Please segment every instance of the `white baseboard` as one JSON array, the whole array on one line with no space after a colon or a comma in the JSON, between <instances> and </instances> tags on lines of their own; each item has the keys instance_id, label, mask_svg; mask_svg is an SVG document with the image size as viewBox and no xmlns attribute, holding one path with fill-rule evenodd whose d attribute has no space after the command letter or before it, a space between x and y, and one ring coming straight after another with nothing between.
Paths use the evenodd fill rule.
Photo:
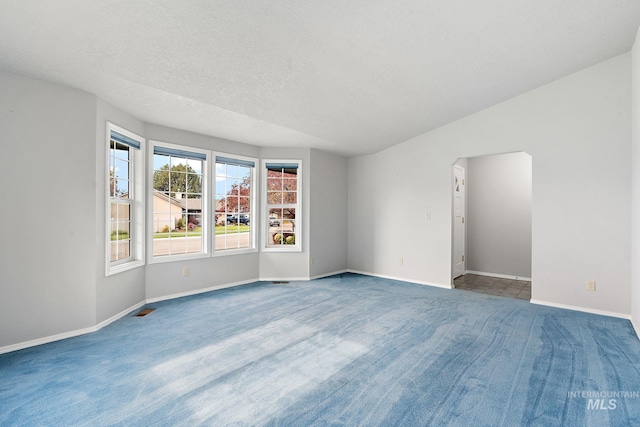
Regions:
<instances>
[{"instance_id":1,"label":"white baseboard","mask_svg":"<svg viewBox=\"0 0 640 427\"><path fill-rule=\"evenodd\" d=\"M531 277L515 276L511 275L507 275L495 273L482 272L478 271L466 270L464 274L471 274L492 277L501 278L515 280L532 281Z\"/></svg>"},{"instance_id":2,"label":"white baseboard","mask_svg":"<svg viewBox=\"0 0 640 427\"><path fill-rule=\"evenodd\" d=\"M227 284L217 285L206 288L199 289L185 292L168 295L160 297L148 298L146 301L147 304L173 299L194 295L227 288L253 283L260 281L259 279L253 279L249 280L241 281Z\"/></svg>"},{"instance_id":3,"label":"white baseboard","mask_svg":"<svg viewBox=\"0 0 640 427\"><path fill-rule=\"evenodd\" d=\"M349 270L345 270L347 269L338 271L331 272L309 277L308 280L314 280L318 279L332 276L342 274L349 272Z\"/></svg>"},{"instance_id":4,"label":"white baseboard","mask_svg":"<svg viewBox=\"0 0 640 427\"><path fill-rule=\"evenodd\" d=\"M142 301L119 313L104 321L100 323L95 327L96 331L116 321L130 313L144 306L146 302Z\"/></svg>"},{"instance_id":5,"label":"white baseboard","mask_svg":"<svg viewBox=\"0 0 640 427\"><path fill-rule=\"evenodd\" d=\"M435 287L447 289L452 289L452 286L450 285L441 284L423 281L419 281L411 279L397 277L386 275L377 274L373 273L356 270L351 270L351 268L348 272L376 277L387 279L400 281Z\"/></svg>"},{"instance_id":6,"label":"white baseboard","mask_svg":"<svg viewBox=\"0 0 640 427\"><path fill-rule=\"evenodd\" d=\"M144 301L132 306L93 327L84 328L68 332L53 335L2 347L0 347L0 354L7 353L57 341L82 335L95 332L123 317L141 307L145 305Z\"/></svg>"},{"instance_id":7,"label":"white baseboard","mask_svg":"<svg viewBox=\"0 0 640 427\"><path fill-rule=\"evenodd\" d=\"M265 282L283 282L302 281L308 281L310 277L304 277L300 276L298 277L261 277L258 281Z\"/></svg>"},{"instance_id":8,"label":"white baseboard","mask_svg":"<svg viewBox=\"0 0 640 427\"><path fill-rule=\"evenodd\" d=\"M583 312L587 313L600 315L625 319L627 320L631 320L630 315L626 314L594 309L576 306L555 303L544 301L532 299L531 298L530 303L540 305L570 310Z\"/></svg>"},{"instance_id":9,"label":"white baseboard","mask_svg":"<svg viewBox=\"0 0 640 427\"><path fill-rule=\"evenodd\" d=\"M262 277L258 280L265 282L299 281L308 281L322 278L349 272L349 270L341 270L332 272L324 273L319 275L303 277L302 276L298 277Z\"/></svg>"},{"instance_id":10,"label":"white baseboard","mask_svg":"<svg viewBox=\"0 0 640 427\"><path fill-rule=\"evenodd\" d=\"M24 349L61 340L78 336L97 331L97 327L91 327L49 336L32 340L10 345L2 347L0 347L0 354L2 354Z\"/></svg>"}]
</instances>

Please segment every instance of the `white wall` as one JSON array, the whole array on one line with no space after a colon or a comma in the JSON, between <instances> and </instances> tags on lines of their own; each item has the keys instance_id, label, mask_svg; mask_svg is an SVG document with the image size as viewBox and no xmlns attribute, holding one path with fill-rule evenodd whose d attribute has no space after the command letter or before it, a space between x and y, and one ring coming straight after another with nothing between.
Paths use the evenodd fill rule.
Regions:
<instances>
[{"instance_id":1,"label":"white wall","mask_svg":"<svg viewBox=\"0 0 640 427\"><path fill-rule=\"evenodd\" d=\"M517 151L525 151L533 156L532 257L533 299L542 302L622 315L630 314L630 224L631 140L630 129L631 81L630 54L624 54L373 155L356 157L349 160L349 222L348 265L350 269L449 287L451 276L451 166L457 158ZM597 292L585 291L587 279L597 280ZM432 220L426 220L425 210L432 212ZM399 266L398 257L404 257L404 264Z\"/></svg>"},{"instance_id":2,"label":"white wall","mask_svg":"<svg viewBox=\"0 0 640 427\"><path fill-rule=\"evenodd\" d=\"M310 259L309 272L310 277L324 276L331 273L341 272L347 269L347 169L347 159L343 157L313 149L311 153L310 190L310 233L309 237L310 243L309 255Z\"/></svg>"},{"instance_id":3,"label":"white wall","mask_svg":"<svg viewBox=\"0 0 640 427\"><path fill-rule=\"evenodd\" d=\"M522 277L527 278L531 277L531 247L532 171L531 156L521 152L475 157L468 159L466 171L466 198L467 202L466 217L466 269L471 271Z\"/></svg>"},{"instance_id":4,"label":"white wall","mask_svg":"<svg viewBox=\"0 0 640 427\"><path fill-rule=\"evenodd\" d=\"M632 165L632 213L631 217L632 237L632 244L631 265L632 269L631 292L631 311L632 321L637 335L640 337L640 29L635 41L632 52L633 89L632 94L632 130L633 134Z\"/></svg>"},{"instance_id":5,"label":"white wall","mask_svg":"<svg viewBox=\"0 0 640 427\"><path fill-rule=\"evenodd\" d=\"M3 152L0 158L0 198L3 202L1 218L2 234L0 247L0 347L33 340L94 326L96 318L95 261L96 212L95 193L95 171L96 97L88 93L15 75L0 72L0 144Z\"/></svg>"}]
</instances>

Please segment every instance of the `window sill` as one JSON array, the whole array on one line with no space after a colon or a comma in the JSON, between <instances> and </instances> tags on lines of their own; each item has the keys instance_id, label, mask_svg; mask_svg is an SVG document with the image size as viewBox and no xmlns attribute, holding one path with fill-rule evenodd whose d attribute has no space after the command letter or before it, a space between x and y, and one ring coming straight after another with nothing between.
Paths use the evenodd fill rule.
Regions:
<instances>
[{"instance_id":1,"label":"window sill","mask_svg":"<svg viewBox=\"0 0 640 427\"><path fill-rule=\"evenodd\" d=\"M191 254L169 255L157 257L151 257L148 263L151 264L157 264L171 262L181 261L185 261L197 259L209 258L210 256L209 254L203 252L199 253Z\"/></svg>"},{"instance_id":2,"label":"window sill","mask_svg":"<svg viewBox=\"0 0 640 427\"><path fill-rule=\"evenodd\" d=\"M107 277L143 266L145 265L145 262L141 260L134 260L129 262L113 266L107 265L106 273L105 276Z\"/></svg>"},{"instance_id":3,"label":"window sill","mask_svg":"<svg viewBox=\"0 0 640 427\"><path fill-rule=\"evenodd\" d=\"M298 245L291 245L293 246L286 245L282 245L282 247L277 247L269 246L262 249L262 252L275 253L301 252L302 252L302 247Z\"/></svg>"},{"instance_id":4,"label":"window sill","mask_svg":"<svg viewBox=\"0 0 640 427\"><path fill-rule=\"evenodd\" d=\"M255 248L250 248L246 249L230 249L214 251L213 256L214 257L221 257L235 255L240 255L245 254L256 253L259 251Z\"/></svg>"}]
</instances>

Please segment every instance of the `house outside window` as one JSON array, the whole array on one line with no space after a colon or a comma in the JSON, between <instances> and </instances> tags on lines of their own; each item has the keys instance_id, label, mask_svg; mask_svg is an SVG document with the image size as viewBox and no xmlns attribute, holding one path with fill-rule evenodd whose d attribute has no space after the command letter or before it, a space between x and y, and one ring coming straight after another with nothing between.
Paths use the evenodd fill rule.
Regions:
<instances>
[{"instance_id":1,"label":"house outside window","mask_svg":"<svg viewBox=\"0 0 640 427\"><path fill-rule=\"evenodd\" d=\"M206 254L207 250L206 239L206 179L207 151L156 142L154 142L152 156L152 211L151 215L152 247L152 259L157 260L179 257L189 257Z\"/></svg>"},{"instance_id":2,"label":"house outside window","mask_svg":"<svg viewBox=\"0 0 640 427\"><path fill-rule=\"evenodd\" d=\"M263 160L265 174L264 185L265 214L263 220L264 227L265 251L301 251L301 162L297 160Z\"/></svg>"},{"instance_id":3,"label":"house outside window","mask_svg":"<svg viewBox=\"0 0 640 427\"><path fill-rule=\"evenodd\" d=\"M255 217L254 213L255 197L255 160L236 156L216 155L215 160L215 213L214 254L236 253L240 251L255 250L255 227L254 223Z\"/></svg>"},{"instance_id":4,"label":"house outside window","mask_svg":"<svg viewBox=\"0 0 640 427\"><path fill-rule=\"evenodd\" d=\"M107 173L106 228L107 232L106 263L106 276L144 264L144 157L141 152L144 142L143 138L111 123L107 122Z\"/></svg>"}]
</instances>

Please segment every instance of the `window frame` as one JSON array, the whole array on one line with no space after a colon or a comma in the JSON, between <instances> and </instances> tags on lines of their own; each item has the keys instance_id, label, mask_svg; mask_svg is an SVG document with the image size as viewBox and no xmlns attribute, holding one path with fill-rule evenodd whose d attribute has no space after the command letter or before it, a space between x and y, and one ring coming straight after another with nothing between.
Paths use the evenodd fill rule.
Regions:
<instances>
[{"instance_id":1,"label":"window frame","mask_svg":"<svg viewBox=\"0 0 640 427\"><path fill-rule=\"evenodd\" d=\"M212 151L186 145L181 145L155 140L149 140L148 158L149 166L148 170L149 188L147 196L148 216L148 222L147 245L148 249L147 264L153 264L205 258L210 257L211 251L209 233L210 235L209 222L209 176L209 165ZM155 147L161 147L166 149L184 153L186 158L188 153L200 154L206 156L202 163L202 170L201 189L202 199L201 203L202 243L202 251L193 253L181 253L157 256L154 255L153 220L154 213L153 204L154 190L153 186L154 164Z\"/></svg>"},{"instance_id":2,"label":"window frame","mask_svg":"<svg viewBox=\"0 0 640 427\"><path fill-rule=\"evenodd\" d=\"M105 185L104 189L105 201L104 219L105 223L105 277L145 265L145 160L144 151L146 143L145 138L106 120L105 145ZM120 199L111 196L111 140L114 133L119 134L138 143L138 148L128 144L130 148L129 153L129 169L128 173L129 185L128 205L130 206L129 215L129 257L111 262L111 205L113 201Z\"/></svg>"},{"instance_id":3,"label":"window frame","mask_svg":"<svg viewBox=\"0 0 640 427\"><path fill-rule=\"evenodd\" d=\"M262 166L261 170L262 176L262 183L261 188L262 201L261 234L261 250L264 252L302 252L302 243L304 236L302 236L303 225L302 206L302 173L303 167L301 159L262 159ZM269 204L267 196L268 177L267 164L297 164L297 177L296 204ZM283 207L289 205L295 205L295 244L289 244L269 245L269 234L270 232L268 224L270 207Z\"/></svg>"},{"instance_id":4,"label":"window frame","mask_svg":"<svg viewBox=\"0 0 640 427\"><path fill-rule=\"evenodd\" d=\"M258 251L257 236L257 230L260 229L261 217L257 208L257 195L259 191L257 187L259 172L257 165L259 165L259 160L255 158L215 151L213 151L211 156L212 168L212 182L211 201L212 209L211 224L216 224L217 207L216 194L218 157L253 163L251 182L250 207L250 248L238 248L215 250L215 243L216 236L215 231L215 225L213 225L213 230L211 234L211 252L213 257L225 256L249 253L254 253Z\"/></svg>"}]
</instances>

